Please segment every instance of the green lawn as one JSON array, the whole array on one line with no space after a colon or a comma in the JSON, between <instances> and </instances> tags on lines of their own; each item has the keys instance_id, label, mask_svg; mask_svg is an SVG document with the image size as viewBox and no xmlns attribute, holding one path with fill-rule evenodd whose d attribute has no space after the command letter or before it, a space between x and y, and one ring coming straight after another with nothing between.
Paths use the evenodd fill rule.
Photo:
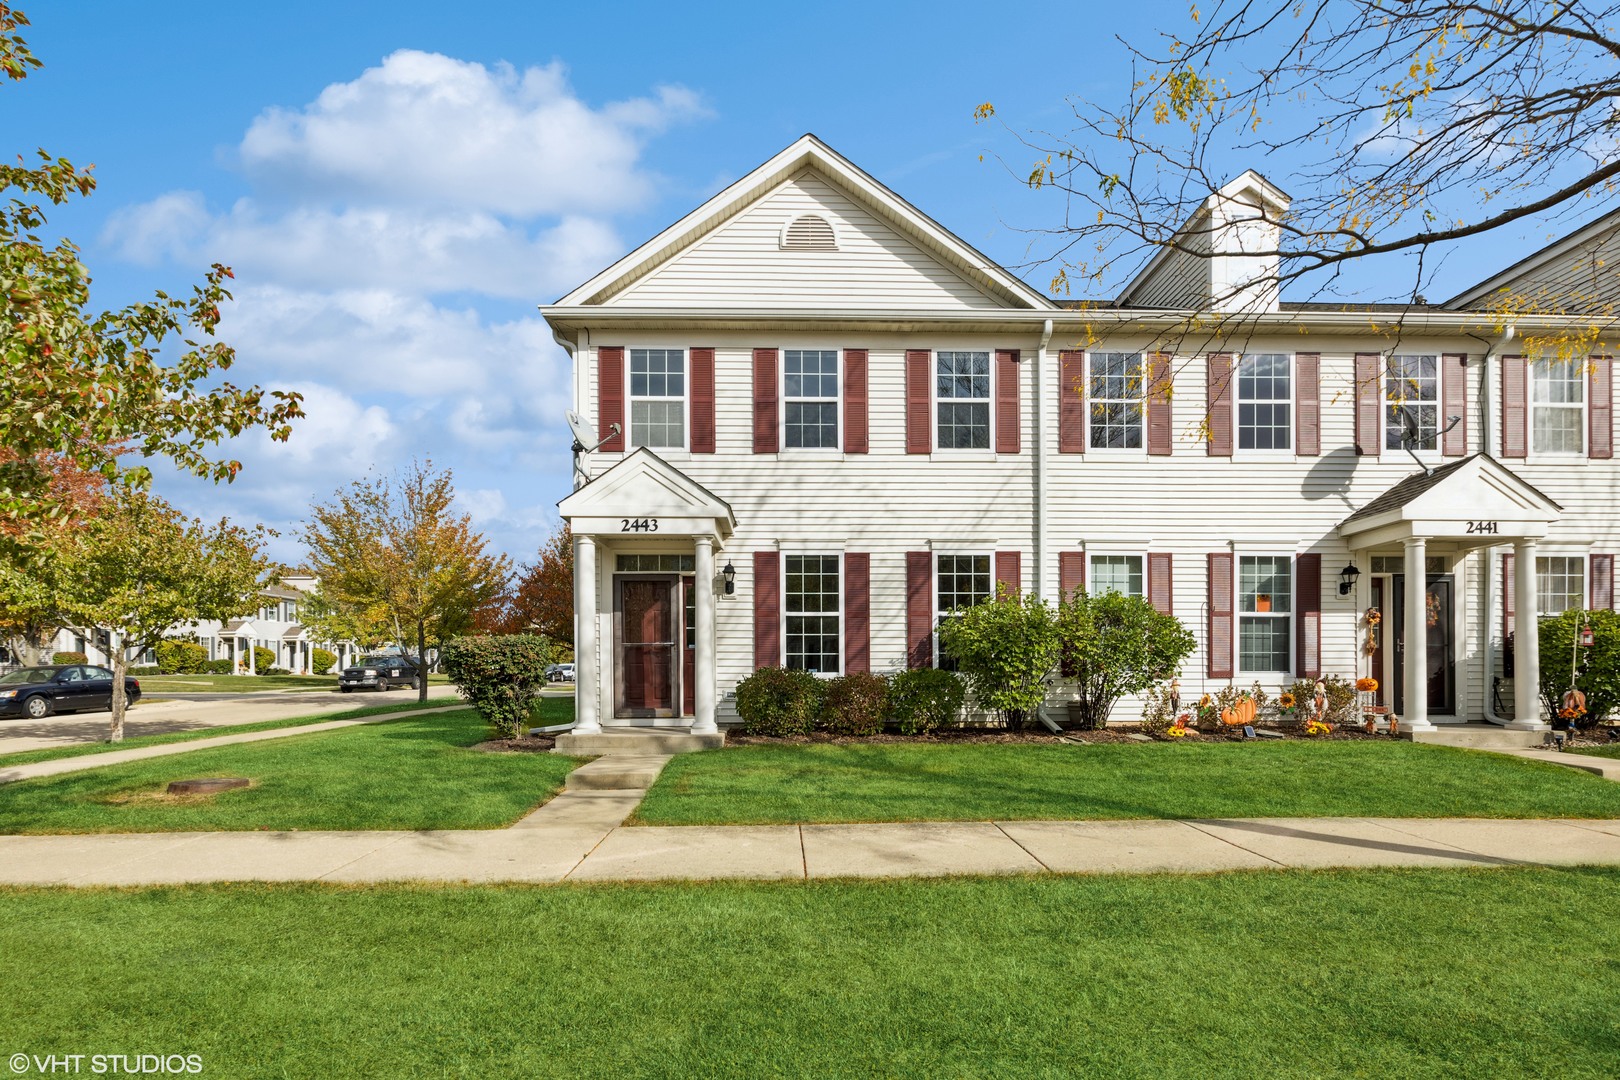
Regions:
<instances>
[{"instance_id":1,"label":"green lawn","mask_svg":"<svg viewBox=\"0 0 1620 1080\"><path fill-rule=\"evenodd\" d=\"M154 675L137 676L144 694L229 692L242 693L275 690L337 690L337 676L335 672L325 676L283 675ZM427 679L430 685L448 684L448 677L441 674L430 674Z\"/></svg>"},{"instance_id":2,"label":"green lawn","mask_svg":"<svg viewBox=\"0 0 1620 1080\"><path fill-rule=\"evenodd\" d=\"M1620 743L1605 746L1574 749L1567 752L1610 758L1620 758Z\"/></svg>"},{"instance_id":3,"label":"green lawn","mask_svg":"<svg viewBox=\"0 0 1620 1080\"><path fill-rule=\"evenodd\" d=\"M679 756L671 761L635 815L644 824L796 823L930 820L1187 818L1277 816L1620 817L1620 785L1566 768L1493 754L1401 742L1289 742L1256 743L1051 745L1009 744L949 745L876 744L753 746Z\"/></svg>"},{"instance_id":4,"label":"green lawn","mask_svg":"<svg viewBox=\"0 0 1620 1080\"><path fill-rule=\"evenodd\" d=\"M320 829L476 829L506 826L552 796L579 760L546 753L492 754L465 748L488 737L488 727L471 709L449 713L406 717L377 724L196 752L0 786L0 833L41 833ZM236 775L254 780L256 786L198 799L172 799L161 794L172 779Z\"/></svg>"},{"instance_id":5,"label":"green lawn","mask_svg":"<svg viewBox=\"0 0 1620 1080\"><path fill-rule=\"evenodd\" d=\"M1268 872L1215 875L834 883L445 888L276 886L0 891L0 1049L10 1053L198 1053L205 1076L341 1078L387 1076L548 1077L1190 1077L1611 1078L1620 1059L1620 921L1586 917L1575 932L1556 931L1553 914L1620 910L1620 871L1516 868L1480 871Z\"/></svg>"}]
</instances>

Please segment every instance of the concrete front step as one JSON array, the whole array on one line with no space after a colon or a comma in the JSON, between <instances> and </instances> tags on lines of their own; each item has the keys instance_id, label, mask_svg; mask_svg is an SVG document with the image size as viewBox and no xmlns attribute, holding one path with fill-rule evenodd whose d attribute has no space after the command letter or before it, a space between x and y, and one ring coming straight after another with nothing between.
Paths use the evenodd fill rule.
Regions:
<instances>
[{"instance_id":1,"label":"concrete front step","mask_svg":"<svg viewBox=\"0 0 1620 1080\"><path fill-rule=\"evenodd\" d=\"M1469 723L1457 725L1442 725L1431 731L1403 732L1402 736L1414 742L1480 749L1528 749L1542 746L1546 739L1546 732L1509 729L1488 723Z\"/></svg>"},{"instance_id":2,"label":"concrete front step","mask_svg":"<svg viewBox=\"0 0 1620 1080\"><path fill-rule=\"evenodd\" d=\"M609 729L595 734L569 733L557 736L554 749L557 753L581 756L628 755L668 755L720 748L726 739L724 733L695 734L681 729Z\"/></svg>"},{"instance_id":3,"label":"concrete front step","mask_svg":"<svg viewBox=\"0 0 1620 1080\"><path fill-rule=\"evenodd\" d=\"M565 791L597 790L627 791L645 791L650 788L669 759L669 755L627 754L600 757L570 772L565 783Z\"/></svg>"}]
</instances>

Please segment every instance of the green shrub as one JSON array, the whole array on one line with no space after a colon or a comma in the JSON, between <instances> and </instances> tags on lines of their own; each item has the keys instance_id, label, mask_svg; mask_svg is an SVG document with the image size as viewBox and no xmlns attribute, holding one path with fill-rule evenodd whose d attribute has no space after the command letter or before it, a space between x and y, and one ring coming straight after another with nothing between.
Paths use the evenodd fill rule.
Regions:
<instances>
[{"instance_id":1,"label":"green shrub","mask_svg":"<svg viewBox=\"0 0 1620 1080\"><path fill-rule=\"evenodd\" d=\"M1569 722L1558 717L1562 704L1562 696L1569 688L1574 639L1581 626L1590 625L1594 633L1594 646L1579 648L1576 660L1576 688L1586 696L1586 715L1575 720L1577 726L1595 725L1612 715L1620 705L1620 614L1610 610L1572 611L1539 621L1540 690L1549 714L1560 728Z\"/></svg>"},{"instance_id":2,"label":"green shrub","mask_svg":"<svg viewBox=\"0 0 1620 1080\"><path fill-rule=\"evenodd\" d=\"M154 647L158 668L162 674L199 674L208 661L206 648L200 644L178 640L163 640Z\"/></svg>"},{"instance_id":3,"label":"green shrub","mask_svg":"<svg viewBox=\"0 0 1620 1080\"><path fill-rule=\"evenodd\" d=\"M825 689L823 720L826 730L833 734L851 736L868 736L881 734L886 714L888 693L888 680L879 675L862 672L855 672L830 680Z\"/></svg>"},{"instance_id":4,"label":"green shrub","mask_svg":"<svg viewBox=\"0 0 1620 1080\"><path fill-rule=\"evenodd\" d=\"M1020 729L1048 697L1048 684L1061 656L1057 623L1052 608L1033 594L1021 596L1002 587L996 597L955 613L941 622L940 649L954 659L977 706L994 711L1012 730Z\"/></svg>"},{"instance_id":5,"label":"green shrub","mask_svg":"<svg viewBox=\"0 0 1620 1080\"><path fill-rule=\"evenodd\" d=\"M1147 600L1109 591L1092 596L1080 589L1062 601L1056 617L1066 675L1073 677L1083 727L1098 729L1105 727L1114 704L1124 695L1142 692L1171 677L1196 646L1196 639L1175 616L1159 613Z\"/></svg>"},{"instance_id":6,"label":"green shrub","mask_svg":"<svg viewBox=\"0 0 1620 1080\"><path fill-rule=\"evenodd\" d=\"M291 674L290 670L284 668L272 666L266 669L260 669L258 674L265 675L287 675Z\"/></svg>"},{"instance_id":7,"label":"green shrub","mask_svg":"<svg viewBox=\"0 0 1620 1080\"><path fill-rule=\"evenodd\" d=\"M134 676L151 676L161 674L159 667L152 665L143 665L145 666L132 667L128 669L127 674Z\"/></svg>"},{"instance_id":8,"label":"green shrub","mask_svg":"<svg viewBox=\"0 0 1620 1080\"><path fill-rule=\"evenodd\" d=\"M256 673L267 673L275 664L275 653L269 648L253 646L253 667Z\"/></svg>"},{"instance_id":9,"label":"green shrub","mask_svg":"<svg viewBox=\"0 0 1620 1080\"><path fill-rule=\"evenodd\" d=\"M338 660L336 654L321 648L314 648L311 654L311 669L315 675L325 675L331 672Z\"/></svg>"},{"instance_id":10,"label":"green shrub","mask_svg":"<svg viewBox=\"0 0 1620 1080\"><path fill-rule=\"evenodd\" d=\"M203 662L200 674L228 675L233 673L233 662L229 659L217 659Z\"/></svg>"},{"instance_id":11,"label":"green shrub","mask_svg":"<svg viewBox=\"0 0 1620 1080\"><path fill-rule=\"evenodd\" d=\"M441 665L463 698L479 712L502 738L521 738L528 729L534 700L545 686L545 668L550 663L551 647L549 640L541 635L510 635L465 637L446 642L441 651Z\"/></svg>"},{"instance_id":12,"label":"green shrub","mask_svg":"<svg viewBox=\"0 0 1620 1080\"><path fill-rule=\"evenodd\" d=\"M826 687L822 680L805 671L769 667L760 669L737 684L735 692L736 706L745 734L778 736L807 734L812 731L821 714Z\"/></svg>"},{"instance_id":13,"label":"green shrub","mask_svg":"<svg viewBox=\"0 0 1620 1080\"><path fill-rule=\"evenodd\" d=\"M53 653L52 664L83 664L88 663L88 657L84 652L72 651L58 651Z\"/></svg>"},{"instance_id":14,"label":"green shrub","mask_svg":"<svg viewBox=\"0 0 1620 1080\"><path fill-rule=\"evenodd\" d=\"M891 678L888 711L902 733L907 735L928 734L957 722L965 701L966 691L962 680L949 671L925 668L899 672Z\"/></svg>"}]
</instances>

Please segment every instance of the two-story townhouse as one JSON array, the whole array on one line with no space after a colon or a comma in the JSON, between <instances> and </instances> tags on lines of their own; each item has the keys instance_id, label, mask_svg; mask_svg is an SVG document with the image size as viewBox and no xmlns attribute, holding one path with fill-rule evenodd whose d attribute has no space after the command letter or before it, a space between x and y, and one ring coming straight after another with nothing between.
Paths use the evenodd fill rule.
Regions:
<instances>
[{"instance_id":1,"label":"two-story townhouse","mask_svg":"<svg viewBox=\"0 0 1620 1080\"><path fill-rule=\"evenodd\" d=\"M578 725L686 726L704 732L735 717L727 694L758 666L783 665L827 673L939 665L938 618L1007 584L1053 601L1074 587L1131 591L1184 620L1200 641L1181 676L1187 690L1333 674L1378 678L1380 699L1412 730L1485 719L1532 731L1544 729L1536 686L1536 615L1612 604L1617 492L1609 358L1539 356L1515 343L1569 329L1570 318L1528 314L1510 321L1481 309L1492 294L1599 266L1616 226L1599 222L1443 305L1343 307L1282 302L1253 241L1257 205L1285 208L1287 195L1251 171L1214 194L1187 228L1213 257L1161 252L1111 304L1052 301L979 253L812 136L804 137L543 312L573 360L581 441L575 490L559 507L575 531Z\"/></svg>"}]
</instances>

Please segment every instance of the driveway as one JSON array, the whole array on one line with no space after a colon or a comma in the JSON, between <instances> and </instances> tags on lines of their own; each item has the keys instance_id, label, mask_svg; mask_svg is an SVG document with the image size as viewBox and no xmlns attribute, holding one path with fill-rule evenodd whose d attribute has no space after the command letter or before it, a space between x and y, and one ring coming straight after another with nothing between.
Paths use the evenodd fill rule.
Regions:
<instances>
[{"instance_id":1,"label":"driveway","mask_svg":"<svg viewBox=\"0 0 1620 1080\"><path fill-rule=\"evenodd\" d=\"M162 701L142 701L128 711L125 723L125 736L152 735L255 723L306 716L314 717L375 705L398 704L416 700L417 692L404 689L389 692L342 694L336 691L272 691L252 693L188 694L184 699L164 693ZM36 721L23 718L0 720L0 754L4 754L105 740L111 714L101 711L52 716ZM447 685L429 685L429 700L459 700L453 687Z\"/></svg>"}]
</instances>

